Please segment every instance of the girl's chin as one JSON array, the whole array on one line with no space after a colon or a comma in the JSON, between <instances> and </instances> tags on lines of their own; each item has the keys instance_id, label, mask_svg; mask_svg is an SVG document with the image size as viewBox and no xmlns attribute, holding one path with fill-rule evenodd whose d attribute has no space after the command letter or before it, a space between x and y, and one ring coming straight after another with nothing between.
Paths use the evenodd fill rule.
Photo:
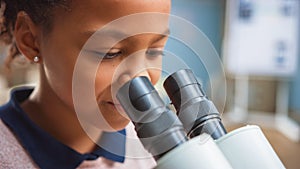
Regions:
<instances>
[{"instance_id":1,"label":"girl's chin","mask_svg":"<svg viewBox=\"0 0 300 169\"><path fill-rule=\"evenodd\" d=\"M128 125L130 121L126 119L127 120L122 119L122 120L110 122L111 127L115 130L118 131L123 129Z\"/></svg>"}]
</instances>

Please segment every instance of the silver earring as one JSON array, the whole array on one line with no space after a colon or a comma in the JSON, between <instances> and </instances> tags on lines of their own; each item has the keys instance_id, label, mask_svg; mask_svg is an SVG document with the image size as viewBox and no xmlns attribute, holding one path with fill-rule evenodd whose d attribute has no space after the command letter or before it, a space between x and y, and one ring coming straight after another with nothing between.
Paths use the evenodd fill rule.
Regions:
<instances>
[{"instance_id":1,"label":"silver earring","mask_svg":"<svg viewBox=\"0 0 300 169\"><path fill-rule=\"evenodd\" d=\"M39 62L39 57L37 56L35 56L33 60L35 63Z\"/></svg>"}]
</instances>

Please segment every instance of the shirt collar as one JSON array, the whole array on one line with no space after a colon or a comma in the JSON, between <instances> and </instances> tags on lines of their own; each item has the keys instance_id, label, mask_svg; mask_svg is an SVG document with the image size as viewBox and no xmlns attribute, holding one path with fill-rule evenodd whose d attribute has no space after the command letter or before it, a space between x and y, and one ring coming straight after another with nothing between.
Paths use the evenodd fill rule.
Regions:
<instances>
[{"instance_id":1,"label":"shirt collar","mask_svg":"<svg viewBox=\"0 0 300 169\"><path fill-rule=\"evenodd\" d=\"M66 169L71 168L75 168L81 164L85 160L92 160L97 159L100 155L110 160L118 162L124 162L125 151L126 137L126 133L125 129L118 132L103 132L98 144L102 146L97 148L94 152L86 154L81 154L77 152L69 147L63 144L44 131L31 121L24 111L21 109L20 104L23 101L28 98L33 89L25 87L20 88L12 90L11 94L11 98L9 102L5 105L0 108L0 117L5 124L9 127L19 140L22 145L28 152L39 167L47 169L59 168Z\"/></svg>"}]
</instances>

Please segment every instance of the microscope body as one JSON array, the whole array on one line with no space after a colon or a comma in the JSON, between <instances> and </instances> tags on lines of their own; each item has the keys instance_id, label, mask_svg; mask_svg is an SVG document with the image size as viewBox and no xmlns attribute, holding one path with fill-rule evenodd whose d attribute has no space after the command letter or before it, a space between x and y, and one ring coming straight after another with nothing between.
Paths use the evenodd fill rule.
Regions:
<instances>
[{"instance_id":1,"label":"microscope body","mask_svg":"<svg viewBox=\"0 0 300 169\"><path fill-rule=\"evenodd\" d=\"M177 147L168 153L163 156L162 158L157 161L157 165L154 169L232 169L230 164L225 157L213 139L207 134L202 134Z\"/></svg>"},{"instance_id":2,"label":"microscope body","mask_svg":"<svg viewBox=\"0 0 300 169\"><path fill-rule=\"evenodd\" d=\"M180 70L167 78L165 82L164 86L177 112L177 115L166 107L149 80L145 77L137 77L128 82L120 88L117 94L118 99L125 111L133 122L138 136L143 145L153 156L157 162L155 169L255 169L281 169L285 168L271 146L258 126L246 126L227 133L221 121L220 115L213 104L205 95L191 70Z\"/></svg>"},{"instance_id":3,"label":"microscope body","mask_svg":"<svg viewBox=\"0 0 300 169\"><path fill-rule=\"evenodd\" d=\"M284 166L263 134L260 128L254 125L247 125L249 126L242 127L230 132L217 140L213 140L212 137L206 134L205 133L191 139L186 143L178 147L166 154L160 159L157 162L155 169L284 169Z\"/></svg>"}]
</instances>

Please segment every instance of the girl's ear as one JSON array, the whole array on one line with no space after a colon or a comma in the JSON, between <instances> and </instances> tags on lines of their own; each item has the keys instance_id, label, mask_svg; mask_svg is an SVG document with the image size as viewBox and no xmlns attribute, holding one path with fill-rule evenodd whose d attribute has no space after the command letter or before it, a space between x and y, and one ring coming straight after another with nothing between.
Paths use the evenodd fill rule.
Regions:
<instances>
[{"instance_id":1,"label":"girl's ear","mask_svg":"<svg viewBox=\"0 0 300 169\"><path fill-rule=\"evenodd\" d=\"M16 44L20 52L21 53L27 58L31 61L34 61L34 58L39 55L40 50L39 52L38 33L39 27L35 24L27 13L23 11L20 11L17 15L17 16L14 29L14 35Z\"/></svg>"}]
</instances>

